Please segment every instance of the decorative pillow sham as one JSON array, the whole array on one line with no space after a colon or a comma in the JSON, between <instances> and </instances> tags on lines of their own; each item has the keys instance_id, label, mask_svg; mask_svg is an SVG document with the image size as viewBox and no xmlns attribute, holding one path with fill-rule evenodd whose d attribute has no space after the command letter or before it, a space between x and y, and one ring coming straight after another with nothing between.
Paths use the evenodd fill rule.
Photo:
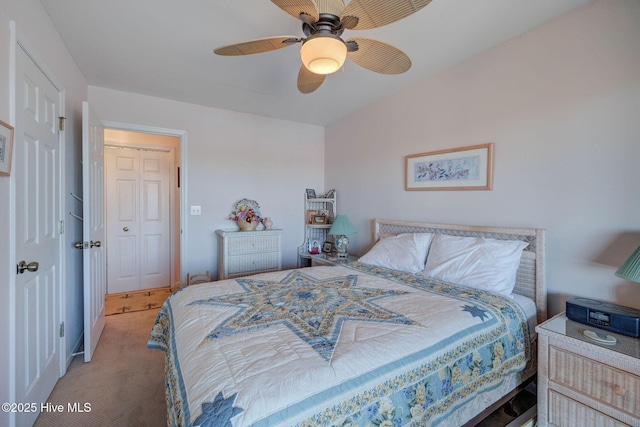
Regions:
<instances>
[{"instance_id":1,"label":"decorative pillow sham","mask_svg":"<svg viewBox=\"0 0 640 427\"><path fill-rule=\"evenodd\" d=\"M360 262L410 273L415 274L421 272L424 268L429 248L433 235L429 233L405 233L380 239L369 252L359 258Z\"/></svg>"},{"instance_id":2,"label":"decorative pillow sham","mask_svg":"<svg viewBox=\"0 0 640 427\"><path fill-rule=\"evenodd\" d=\"M423 273L425 276L484 290L499 293L508 296L512 293L523 249L527 247L528 243L517 241L507 241L483 238L442 235L435 235L429 253Z\"/></svg>"}]
</instances>

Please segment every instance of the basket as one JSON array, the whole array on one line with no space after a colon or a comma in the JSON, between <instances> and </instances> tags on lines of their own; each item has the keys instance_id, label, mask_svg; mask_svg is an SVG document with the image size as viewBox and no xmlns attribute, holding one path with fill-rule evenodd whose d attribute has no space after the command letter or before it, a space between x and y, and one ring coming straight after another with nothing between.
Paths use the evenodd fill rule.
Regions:
<instances>
[{"instance_id":1,"label":"basket","mask_svg":"<svg viewBox=\"0 0 640 427\"><path fill-rule=\"evenodd\" d=\"M244 219L239 219L238 218L237 223L241 231L255 231L259 223L259 221L246 222Z\"/></svg>"}]
</instances>

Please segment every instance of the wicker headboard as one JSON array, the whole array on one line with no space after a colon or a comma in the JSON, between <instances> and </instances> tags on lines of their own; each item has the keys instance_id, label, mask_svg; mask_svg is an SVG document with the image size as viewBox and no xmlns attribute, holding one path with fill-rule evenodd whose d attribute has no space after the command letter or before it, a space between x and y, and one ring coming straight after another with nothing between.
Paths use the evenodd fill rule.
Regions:
<instances>
[{"instance_id":1,"label":"wicker headboard","mask_svg":"<svg viewBox=\"0 0 640 427\"><path fill-rule=\"evenodd\" d=\"M502 240L517 240L530 244L524 249L517 275L514 293L534 299L537 309L537 319L539 324L547 319L547 310L544 261L545 235L545 229L510 228L445 224L438 224L415 222L374 219L374 242L381 238L404 233L419 233L419 232L460 236L484 237Z\"/></svg>"}]
</instances>

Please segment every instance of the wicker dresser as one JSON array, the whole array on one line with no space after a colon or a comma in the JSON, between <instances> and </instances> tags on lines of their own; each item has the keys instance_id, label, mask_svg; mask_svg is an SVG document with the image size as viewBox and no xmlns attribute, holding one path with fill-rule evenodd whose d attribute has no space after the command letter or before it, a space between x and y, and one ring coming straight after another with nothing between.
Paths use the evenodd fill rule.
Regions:
<instances>
[{"instance_id":1,"label":"wicker dresser","mask_svg":"<svg viewBox=\"0 0 640 427\"><path fill-rule=\"evenodd\" d=\"M536 327L539 337L538 378L538 426L640 426L640 340L578 323L570 320L563 313ZM586 330L603 332L616 338L618 343L612 345L605 345L589 339L582 333Z\"/></svg>"},{"instance_id":2,"label":"wicker dresser","mask_svg":"<svg viewBox=\"0 0 640 427\"><path fill-rule=\"evenodd\" d=\"M264 272L281 270L281 235L284 231L280 229L272 229L270 230L245 231L215 230L218 237L218 279L226 279Z\"/></svg>"}]
</instances>

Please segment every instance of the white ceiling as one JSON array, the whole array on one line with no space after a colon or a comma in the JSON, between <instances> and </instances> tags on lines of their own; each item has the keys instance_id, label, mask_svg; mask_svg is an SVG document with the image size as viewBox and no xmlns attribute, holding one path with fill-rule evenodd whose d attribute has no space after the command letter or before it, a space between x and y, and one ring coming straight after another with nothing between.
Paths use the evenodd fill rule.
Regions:
<instances>
[{"instance_id":1,"label":"white ceiling","mask_svg":"<svg viewBox=\"0 0 640 427\"><path fill-rule=\"evenodd\" d=\"M412 59L412 68L403 75L383 75L364 69L347 59L343 69L328 77L319 89L308 95L300 94L295 86L300 65L299 43L280 50L249 56L225 57L212 54L215 47L259 38L285 35L302 36L301 23L268 0L40 0L90 85L313 124L326 125L344 118L353 112L444 69L498 45L591 0L436 0L417 13L384 27L363 31L346 31L342 38L367 37L388 43L404 51Z\"/></svg>"}]
</instances>

